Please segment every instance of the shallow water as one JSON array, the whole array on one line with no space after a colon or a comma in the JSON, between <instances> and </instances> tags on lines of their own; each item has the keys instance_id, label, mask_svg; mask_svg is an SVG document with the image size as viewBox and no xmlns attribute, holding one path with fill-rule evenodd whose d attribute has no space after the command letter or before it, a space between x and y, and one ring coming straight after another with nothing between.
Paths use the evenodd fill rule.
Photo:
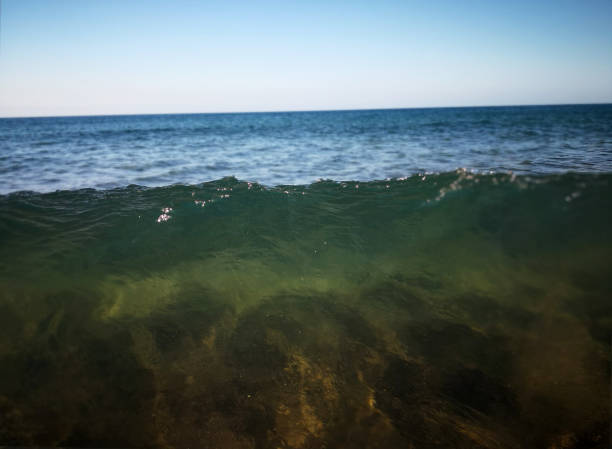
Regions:
<instances>
[{"instance_id":1,"label":"shallow water","mask_svg":"<svg viewBox=\"0 0 612 449\"><path fill-rule=\"evenodd\" d=\"M331 447L428 448L607 447L609 439L610 342L612 325L611 280L612 178L611 174L487 175L455 171L386 181L317 183L272 188L228 178L201 184L151 188L133 186L108 190L91 189L45 193L21 192L0 197L0 444L100 447L153 447L298 448Z\"/></svg>"}]
</instances>

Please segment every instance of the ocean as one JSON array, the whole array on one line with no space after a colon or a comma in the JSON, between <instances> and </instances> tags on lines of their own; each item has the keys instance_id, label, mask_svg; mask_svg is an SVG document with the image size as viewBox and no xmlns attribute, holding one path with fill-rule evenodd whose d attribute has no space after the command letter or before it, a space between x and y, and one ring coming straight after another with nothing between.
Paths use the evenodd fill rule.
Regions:
<instances>
[{"instance_id":1,"label":"ocean","mask_svg":"<svg viewBox=\"0 0 612 449\"><path fill-rule=\"evenodd\" d=\"M612 105L537 106L268 113L162 115L0 119L0 445L21 446L193 448L601 448L609 446L612 315Z\"/></svg>"}]
</instances>

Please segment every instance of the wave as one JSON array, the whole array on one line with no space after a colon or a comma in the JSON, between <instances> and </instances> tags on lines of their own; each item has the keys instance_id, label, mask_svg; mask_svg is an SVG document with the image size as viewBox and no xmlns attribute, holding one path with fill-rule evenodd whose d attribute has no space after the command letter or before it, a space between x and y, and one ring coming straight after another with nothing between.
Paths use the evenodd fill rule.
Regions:
<instances>
[{"instance_id":1,"label":"wave","mask_svg":"<svg viewBox=\"0 0 612 449\"><path fill-rule=\"evenodd\" d=\"M289 185L270 188L254 183L239 181L232 177L195 185L173 185L151 188L134 185L106 190L86 189L48 193L18 192L0 196L0 223L3 242L14 243L18 238L24 246L23 235L43 232L50 238L68 234L76 238L84 236L124 239L131 235L137 242L143 233L152 235L146 247L155 247L161 236L181 228L177 241L204 231L217 244L237 246L231 235L251 229L250 235L256 237L260 231L277 239L291 239L300 234L311 234L322 229L333 229L333 237L341 241L363 235L371 236L375 231L386 227L385 234L389 241L408 238L407 234L428 233L428 226L446 229L448 233L481 232L498 236L513 251L528 250L537 244L554 240L559 244L578 235L593 236L606 240L612 207L612 174L573 174L538 176L517 176L510 174L476 174L460 170L454 172L418 175L399 179L364 182L352 181L340 182L325 180L308 185ZM412 222L407 228L395 228L394 223ZM145 248L132 245L134 252L144 252ZM115 228L117 235L108 235Z\"/></svg>"},{"instance_id":2,"label":"wave","mask_svg":"<svg viewBox=\"0 0 612 449\"><path fill-rule=\"evenodd\" d=\"M607 441L612 272L612 174L570 174L533 177L458 171L374 182L333 182L268 187L231 178L199 184L149 188L134 185L119 189L11 193L0 198L0 411L9 418L0 424L0 443L55 446L201 446L203 432L210 436L210 447L243 447L245 442L261 447L526 447L594 447Z\"/></svg>"},{"instance_id":3,"label":"wave","mask_svg":"<svg viewBox=\"0 0 612 449\"><path fill-rule=\"evenodd\" d=\"M89 188L41 193L30 191L21 191L0 195L3 222L9 223L17 219L20 210L27 210L30 218L55 216L59 219L80 218L83 211L91 211L98 207L101 211L114 210L113 216L138 216L151 223L161 209L172 206L172 218L185 221L204 212L199 209L204 207L213 214L223 211L243 215L249 212L254 201L260 207L279 205L284 200L297 215L307 210L309 214L318 206L324 216L329 202L350 204L355 207L355 218L387 212L393 217L430 207L443 207L448 203L457 205L468 203L482 211L492 206L490 212L504 209L511 214L512 210L502 205L512 202L520 209L540 200L543 210L536 215L545 215L550 209L567 211L598 206L604 208L610 203L612 174L596 174L574 173L531 176L508 173L478 174L461 169L452 172L419 174L407 177L375 181L341 181L323 180L307 185L282 185L270 187L230 177L193 185L173 184L162 187L148 187L136 185L102 190Z\"/></svg>"}]
</instances>

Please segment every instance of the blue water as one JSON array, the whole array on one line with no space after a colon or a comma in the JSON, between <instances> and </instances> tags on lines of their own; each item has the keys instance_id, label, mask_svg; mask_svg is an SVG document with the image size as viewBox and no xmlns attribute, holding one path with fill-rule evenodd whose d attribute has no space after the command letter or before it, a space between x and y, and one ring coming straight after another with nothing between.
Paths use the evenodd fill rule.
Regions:
<instances>
[{"instance_id":1,"label":"blue water","mask_svg":"<svg viewBox=\"0 0 612 449\"><path fill-rule=\"evenodd\" d=\"M285 184L309 184L319 179L367 181L403 177L418 173L447 172L461 167L480 172L513 172L519 174L543 174L571 172L612 172L612 105L569 105L560 106L493 107L232 114L154 115L0 119L0 193L25 190L44 192L66 189L91 188L104 189L130 185L157 186L200 183L229 176L269 186Z\"/></svg>"}]
</instances>

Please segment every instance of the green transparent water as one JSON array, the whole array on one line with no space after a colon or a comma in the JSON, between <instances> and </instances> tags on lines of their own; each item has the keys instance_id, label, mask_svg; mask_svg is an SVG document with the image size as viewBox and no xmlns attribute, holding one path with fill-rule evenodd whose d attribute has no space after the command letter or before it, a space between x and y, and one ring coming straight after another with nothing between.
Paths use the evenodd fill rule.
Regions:
<instances>
[{"instance_id":1,"label":"green transparent water","mask_svg":"<svg viewBox=\"0 0 612 449\"><path fill-rule=\"evenodd\" d=\"M194 186L68 191L46 194L20 193L0 197L0 443L12 445L147 447L303 448L326 447L488 447L608 447L612 262L612 175L570 175L530 177L452 173L382 182L354 183L321 182L309 186L268 189L230 179Z\"/></svg>"}]
</instances>

